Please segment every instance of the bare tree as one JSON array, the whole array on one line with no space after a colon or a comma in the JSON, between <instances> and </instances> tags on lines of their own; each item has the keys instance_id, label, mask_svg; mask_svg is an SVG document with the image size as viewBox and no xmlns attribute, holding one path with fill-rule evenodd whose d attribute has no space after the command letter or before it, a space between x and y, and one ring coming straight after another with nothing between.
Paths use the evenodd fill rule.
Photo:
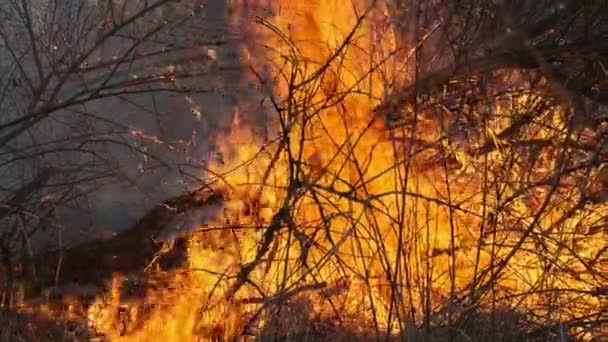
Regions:
<instances>
[{"instance_id":1,"label":"bare tree","mask_svg":"<svg viewBox=\"0 0 608 342\"><path fill-rule=\"evenodd\" d=\"M140 215L137 206L122 211L104 212L99 189L112 189L114 196L120 193L126 202L140 194L143 201L150 200L143 208L152 207L172 194L162 192L171 187L174 193L188 188L194 162L192 156L202 156L200 140L214 127L205 129L206 122L220 121L220 113L201 119L201 100L220 96L219 72L239 73L241 65L220 60L212 53L237 40L220 33L204 35L195 33L205 28L209 16L206 1L175 2L168 0L145 1L13 0L0 4L0 71L0 195L2 228L0 238L5 257L3 265L9 268L28 258L47 243L48 235L57 237L50 247L62 249L65 243L102 236L86 227L97 227L104 221L113 222L112 217ZM163 188L168 175L173 183Z\"/></svg>"}]
</instances>

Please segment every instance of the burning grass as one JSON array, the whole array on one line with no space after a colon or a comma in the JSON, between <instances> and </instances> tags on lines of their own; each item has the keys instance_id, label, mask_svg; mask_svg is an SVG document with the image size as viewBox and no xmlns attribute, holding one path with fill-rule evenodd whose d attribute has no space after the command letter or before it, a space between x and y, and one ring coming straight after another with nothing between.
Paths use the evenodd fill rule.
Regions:
<instances>
[{"instance_id":1,"label":"burning grass","mask_svg":"<svg viewBox=\"0 0 608 342\"><path fill-rule=\"evenodd\" d=\"M265 58L272 77L266 79L252 64L253 76L269 93L265 100L274 117L268 140L250 127L238 127L222 141L221 161L210 163L204 173L210 186L226 195L222 216L213 222L206 222L187 238L187 263L176 270L159 274L160 286L145 286L145 296L135 301L121 299L120 290L125 288L125 279L115 276L112 293L98 298L88 311L89 321L112 340L152 341L225 340L255 336L261 340L465 340L599 340L605 318L606 245L605 227L607 207L600 177L605 159L605 127L574 127L568 107L548 95L545 79L532 80L512 70L498 70L494 76L496 87L482 96L474 85L463 91L445 89L428 100L399 108L399 112L373 112L387 92L391 82L415 82L405 70L414 60L414 52L390 53L396 49L390 30L378 31L377 19L384 9L353 6L350 1L313 2L281 1L281 17L259 18L263 40L271 48ZM451 112L446 106L448 95L470 100Z\"/></svg>"}]
</instances>

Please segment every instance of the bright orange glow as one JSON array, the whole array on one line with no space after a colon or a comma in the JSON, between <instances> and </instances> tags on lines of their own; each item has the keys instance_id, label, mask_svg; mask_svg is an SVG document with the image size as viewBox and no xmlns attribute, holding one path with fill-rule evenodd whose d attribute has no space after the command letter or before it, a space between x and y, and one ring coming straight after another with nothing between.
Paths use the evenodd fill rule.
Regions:
<instances>
[{"instance_id":1,"label":"bright orange glow","mask_svg":"<svg viewBox=\"0 0 608 342\"><path fill-rule=\"evenodd\" d=\"M460 167L448 170L437 161L438 149L422 148L422 144L409 145L399 141L372 112L387 90L387 79L405 83L409 52L391 55L396 45L390 29L381 25L385 10L382 1L348 0L270 0L275 16L267 17L254 27L257 37L269 47L263 56L251 54L247 60L255 70L270 66L275 83L271 88L281 113L273 113L272 131L289 131L288 140L281 136L262 141L250 127L239 126L221 142L224 161L211 165L212 173L223 177L214 185L231 193L222 222L212 222L190 241L189 266L177 273L165 275L174 290L150 291L147 301L156 305L146 314L143 307L131 308L131 317L142 316L142 324L126 333L115 321L119 306L116 293L106 301L101 297L88 313L95 327L117 341L188 341L240 335L259 309L297 291L289 300L302 310L276 323L270 313L262 312L250 329L275 325L275 332L297 328L308 319L339 316L346 325L373 332L372 325L394 331L423 320L425 304L445 315L464 311L453 294L464 293L477 276L477 287L487 283L494 273L479 274L510 254L528 226L534 226L530 235L555 234L554 240L540 248L533 238L526 239L502 270L493 290L477 289L483 295L479 306L489 303L489 293L507 303L543 312L543 300L582 310L598 310L600 303L583 291L592 291L599 281L595 273L585 269L585 261L602 249L602 235L568 246L581 227L598 221L599 208L581 207L579 214L560 221L565 212L574 206L581 193L566 179L557 191L565 199L536 221L532 214L541 207L551 188L543 187L505 206L495 217L495 224L487 222L490 209L509 196L518 196L516 186L505 186L499 198L483 184L516 179L524 167L517 163L506 173L500 167L507 157L497 150L484 159L455 154ZM454 147L443 138L440 120L420 117L414 137L427 142L438 141L439 151L448 151ZM567 265L579 273L554 277L548 276L543 261L534 252L545 247L555 265ZM277 220L281 224L260 261L255 258L268 230L254 227L271 226ZM549 299L543 296L541 282L552 282L552 286L578 290ZM508 109L501 109L507 118L491 121L487 136L509 125ZM545 156L536 174L539 179L553 170L555 161ZM246 264L256 264L248 276L249 282L240 286L236 277ZM530 135L540 137L547 132L540 126ZM563 125L558 112L545 114L555 116L556 125ZM484 235L485 246L479 249L480 234ZM556 316L569 314L564 310L555 309ZM260 304L261 293L266 294L266 302ZM523 97L511 99L516 103L527 100ZM483 180L484 164L490 171ZM242 214L252 211L255 206L258 215ZM485 231L480 231L485 214ZM240 117L256 114L241 112ZM214 230L229 225L232 229ZM520 216L519 223L510 218Z\"/></svg>"}]
</instances>

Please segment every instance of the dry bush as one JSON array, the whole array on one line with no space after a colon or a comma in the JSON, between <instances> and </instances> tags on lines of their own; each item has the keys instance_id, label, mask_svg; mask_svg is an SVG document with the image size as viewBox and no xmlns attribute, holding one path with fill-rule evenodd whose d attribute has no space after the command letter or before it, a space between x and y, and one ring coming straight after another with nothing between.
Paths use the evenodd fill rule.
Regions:
<instances>
[{"instance_id":1,"label":"dry bush","mask_svg":"<svg viewBox=\"0 0 608 342\"><path fill-rule=\"evenodd\" d=\"M249 161L235 148L233 152L243 164L221 176L240 180L236 192L245 201L266 202L264 191L277 193L272 215L263 218L264 224L250 222L252 214L235 213L237 222L263 227L253 257L242 262L231 288L231 295L242 289L263 293L263 298L281 298L292 291L348 278L350 286L339 296L324 298L318 311L336 311L335 320L361 310L377 334L396 332L404 339L408 326L419 327L428 339L434 329L446 329L451 339L463 331L473 340L512 339L540 336L539 340L582 339L601 333L605 251L606 191L601 176L606 160L606 128L598 80L577 69L587 57L574 52L581 47L595 51L593 65L605 63L605 46L593 43L606 32L604 14L585 20L600 3L583 6L573 2L555 12L506 6L468 9L493 11L494 31L485 31L484 44L474 41L440 64L430 57L451 47L445 33L455 33L451 26L440 28L440 38L432 37L432 21L415 40L430 39L429 47L415 48L411 57L412 75L386 75L392 66L379 54L357 75L354 47L367 46L356 39L367 34L364 10L352 31L342 32L344 39L329 49L279 35L287 47L274 69L282 94L270 99L280 133ZM365 85L385 77L387 92L381 100ZM379 100L375 117L357 111ZM580 72L575 83L563 83L563 72ZM531 16L518 26L505 26L518 14ZM582 26L588 28L591 39L580 41ZM456 24L463 13L449 13ZM310 56L311 52L326 51L321 56ZM487 323L473 327L477 319ZM576 24L565 27L567 19ZM271 87L262 76L260 82Z\"/></svg>"},{"instance_id":2,"label":"dry bush","mask_svg":"<svg viewBox=\"0 0 608 342\"><path fill-rule=\"evenodd\" d=\"M369 24L373 9L359 11L337 43L325 42L315 18L294 19L309 35L300 40L260 16L258 20L284 49L268 51L271 78L252 67L253 76L269 94L264 98L275 121L267 140L242 129L229 136L220 161L209 169L209 183L227 194L224 216L201 228L189 241L189 267L179 271L181 284L171 296L151 290L146 299L165 305L149 318L164 322L175 307L190 309L199 303L197 333L204 338L233 339L252 334L263 340L449 340L453 341L582 340L603 334L605 298L606 226L606 127L601 88L604 81L595 77L606 58L605 46L593 42L607 33L602 2L567 2L564 8L548 9L548 2L525 6L519 1L492 2L474 1L463 7L447 6L434 14L432 5L405 8L414 22L413 35L406 36L391 49L377 41L389 35L392 25Z\"/></svg>"}]
</instances>

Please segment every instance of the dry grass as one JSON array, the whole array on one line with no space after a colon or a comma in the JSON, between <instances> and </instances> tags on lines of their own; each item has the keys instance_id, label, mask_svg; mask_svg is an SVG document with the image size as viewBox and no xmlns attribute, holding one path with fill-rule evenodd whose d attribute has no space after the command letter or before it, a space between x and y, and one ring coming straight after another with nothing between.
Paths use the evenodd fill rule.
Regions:
<instances>
[{"instance_id":1,"label":"dry grass","mask_svg":"<svg viewBox=\"0 0 608 342\"><path fill-rule=\"evenodd\" d=\"M5 342L14 342L18 341L29 342L65 342L93 340L94 334L82 322L74 321L50 319L39 314L28 314L7 310L1 310L0 315L0 341Z\"/></svg>"}]
</instances>

